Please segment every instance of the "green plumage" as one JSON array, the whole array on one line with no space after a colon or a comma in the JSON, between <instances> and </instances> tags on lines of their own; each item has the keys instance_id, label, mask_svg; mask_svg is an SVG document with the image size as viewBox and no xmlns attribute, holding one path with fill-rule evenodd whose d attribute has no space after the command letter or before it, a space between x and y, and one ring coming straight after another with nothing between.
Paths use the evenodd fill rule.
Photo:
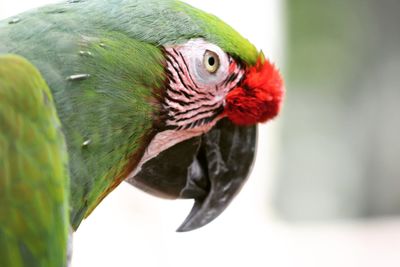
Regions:
<instances>
[{"instance_id":1,"label":"green plumage","mask_svg":"<svg viewBox=\"0 0 400 267\"><path fill-rule=\"evenodd\" d=\"M64 266L66 262L66 247L69 225L77 229L83 218L134 169L152 138L163 126L161 101L164 97L166 78L163 46L184 43L193 38L202 38L219 46L228 53L242 62L251 65L256 62L258 54L256 48L230 27L217 18L174 0L85 0L51 5L24 13L10 23L9 19L0 23L0 266L16 267L21 266ZM15 54L20 56L6 56L2 54Z\"/></svg>"},{"instance_id":2,"label":"green plumage","mask_svg":"<svg viewBox=\"0 0 400 267\"><path fill-rule=\"evenodd\" d=\"M202 12L178 1L157 0L117 0L107 1L94 0L90 1L73 1L44 7L18 16L20 22L11 24L6 21L0 22L0 53L12 53L24 56L39 68L51 88L64 129L70 156L71 188L71 220L75 229L79 224L107 193L115 187L134 166L157 129L159 121L158 116L161 107L159 101L163 94L164 74L164 59L160 45L182 43L192 38L201 37L215 43L232 55L250 64L256 61L257 51L248 41L214 16ZM77 74L81 77L81 81L71 79Z\"/></svg>"},{"instance_id":3,"label":"green plumage","mask_svg":"<svg viewBox=\"0 0 400 267\"><path fill-rule=\"evenodd\" d=\"M134 169L152 138L163 125L161 101L163 97L166 79L163 46L183 43L193 38L203 38L219 46L228 53L242 62L252 65L256 62L258 54L254 46L217 18L174 0L84 0L52 5L24 13L11 23L7 20L0 22L0 54L14 54L22 56L38 68L44 79L32 65L22 58L13 56L0 56L0 266L63 266L66 260L67 219L75 230L86 215ZM67 166L67 150L69 159Z\"/></svg>"},{"instance_id":4,"label":"green plumage","mask_svg":"<svg viewBox=\"0 0 400 267\"><path fill-rule=\"evenodd\" d=\"M64 266L66 259L66 247L69 225L67 152L60 124L50 91L39 73L32 65L22 58L14 56L0 56L0 227L0 266L16 267L21 266L45 267L50 266Z\"/></svg>"}]
</instances>

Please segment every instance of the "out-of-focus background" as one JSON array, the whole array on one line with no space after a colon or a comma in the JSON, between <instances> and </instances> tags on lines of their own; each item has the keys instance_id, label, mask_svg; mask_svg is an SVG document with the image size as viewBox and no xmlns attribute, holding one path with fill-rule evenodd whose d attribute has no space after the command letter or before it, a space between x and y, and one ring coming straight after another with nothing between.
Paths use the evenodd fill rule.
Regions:
<instances>
[{"instance_id":1,"label":"out-of-focus background","mask_svg":"<svg viewBox=\"0 0 400 267\"><path fill-rule=\"evenodd\" d=\"M291 221L326 221L345 218L378 218L382 216L394 216L400 214L400 29L400 1L380 0L330 0L326 1L310 0L301 1L289 0L287 4L286 15L288 30L285 71L288 91L282 124L279 169L277 178L278 183L274 193L274 205L282 217Z\"/></svg>"},{"instance_id":2,"label":"out-of-focus background","mask_svg":"<svg viewBox=\"0 0 400 267\"><path fill-rule=\"evenodd\" d=\"M226 211L210 225L191 233L173 232L190 210L191 201L165 201L147 195L125 184L116 189L81 226L75 235L72 267L91 266L256 266L289 267L293 266L316 267L400 266L400 174L400 45L400 2L395 0L302 0L236 1L186 0L191 4L217 15L230 24L249 39L280 67L285 77L287 91L283 114L276 121L260 127L259 146L254 169L246 186ZM30 8L55 1L49 0L0 0L0 18L6 18Z\"/></svg>"}]
</instances>

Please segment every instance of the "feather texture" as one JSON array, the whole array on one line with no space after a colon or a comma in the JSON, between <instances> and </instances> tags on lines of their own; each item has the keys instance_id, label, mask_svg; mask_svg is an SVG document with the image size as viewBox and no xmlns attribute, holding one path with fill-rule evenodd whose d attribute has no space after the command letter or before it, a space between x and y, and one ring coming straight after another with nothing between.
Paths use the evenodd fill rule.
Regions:
<instances>
[{"instance_id":1,"label":"feather texture","mask_svg":"<svg viewBox=\"0 0 400 267\"><path fill-rule=\"evenodd\" d=\"M69 224L67 150L50 91L38 71L24 59L14 56L0 56L0 227L0 266L16 267L21 266L47 267L56 266L64 266L66 261L66 252Z\"/></svg>"},{"instance_id":2,"label":"feather texture","mask_svg":"<svg viewBox=\"0 0 400 267\"><path fill-rule=\"evenodd\" d=\"M52 91L58 112L64 128L70 159L71 185L71 220L75 229L97 204L134 169L145 149L162 124L160 99L163 95L166 76L164 72L165 60L163 53L163 45L180 44L194 38L203 38L214 43L231 55L250 65L256 62L258 54L254 46L230 27L212 15L200 11L178 1L170 0L112 0L108 1L96 0L87 1L81 0L47 6L21 14L15 23L0 22L0 53L13 53L26 57L40 70Z\"/></svg>"}]
</instances>

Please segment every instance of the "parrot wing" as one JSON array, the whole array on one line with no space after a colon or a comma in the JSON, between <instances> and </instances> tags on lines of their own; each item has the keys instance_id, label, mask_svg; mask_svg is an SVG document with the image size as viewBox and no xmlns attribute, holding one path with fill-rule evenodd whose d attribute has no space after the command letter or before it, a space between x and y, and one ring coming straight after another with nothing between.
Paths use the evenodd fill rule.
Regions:
<instances>
[{"instance_id":1,"label":"parrot wing","mask_svg":"<svg viewBox=\"0 0 400 267\"><path fill-rule=\"evenodd\" d=\"M42 266L65 266L67 259L67 242L69 229L68 184L67 152L64 138L51 93L46 83L37 69L30 63L22 57L11 55L0 55L0 226L0 266Z\"/></svg>"}]
</instances>

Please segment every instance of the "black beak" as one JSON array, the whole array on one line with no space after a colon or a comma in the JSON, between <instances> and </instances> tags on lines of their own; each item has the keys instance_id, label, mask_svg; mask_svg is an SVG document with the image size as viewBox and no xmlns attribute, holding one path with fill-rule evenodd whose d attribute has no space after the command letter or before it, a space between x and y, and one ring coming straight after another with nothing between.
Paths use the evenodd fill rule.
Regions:
<instances>
[{"instance_id":1,"label":"black beak","mask_svg":"<svg viewBox=\"0 0 400 267\"><path fill-rule=\"evenodd\" d=\"M256 142L256 126L242 127L234 125L228 119L223 119L209 132L201 136L183 142L163 152L158 156L144 164L141 171L132 179L128 181L135 186L149 193L166 198L193 198L195 202L191 212L177 231L182 232L193 230L201 227L209 223L222 213L239 191L245 182L253 162Z\"/></svg>"}]
</instances>

